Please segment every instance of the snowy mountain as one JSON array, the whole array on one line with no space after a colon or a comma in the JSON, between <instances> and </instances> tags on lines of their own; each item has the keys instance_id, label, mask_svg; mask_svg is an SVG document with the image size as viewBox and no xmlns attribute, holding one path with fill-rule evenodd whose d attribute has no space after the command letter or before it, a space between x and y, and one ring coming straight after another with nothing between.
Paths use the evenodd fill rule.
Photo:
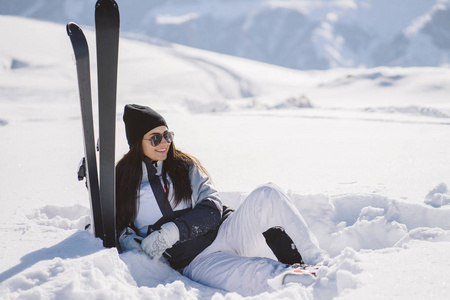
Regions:
<instances>
[{"instance_id":1,"label":"snowy mountain","mask_svg":"<svg viewBox=\"0 0 450 300\"><path fill-rule=\"evenodd\" d=\"M341 67L412 66L448 66L450 54L450 2L446 0L335 0L320 1L310 0L172 0L166 1L150 0L118 1L121 12L122 31L126 32L139 33L166 41L297 69L325 69ZM0 13L17 15L64 23L70 21L92 26L94 0L28 0L16 1L0 0Z\"/></svg>"}]
</instances>

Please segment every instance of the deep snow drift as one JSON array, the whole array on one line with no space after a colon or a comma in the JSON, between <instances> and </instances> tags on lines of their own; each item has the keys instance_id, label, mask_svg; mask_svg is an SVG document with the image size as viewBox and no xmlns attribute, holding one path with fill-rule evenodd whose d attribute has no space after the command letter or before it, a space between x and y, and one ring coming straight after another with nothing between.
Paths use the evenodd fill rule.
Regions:
<instances>
[{"instance_id":1,"label":"deep snow drift","mask_svg":"<svg viewBox=\"0 0 450 300\"><path fill-rule=\"evenodd\" d=\"M249 192L259 184L271 181L285 189L325 249L333 258L330 264L320 270L316 283L308 287L293 284L273 293L260 294L257 299L330 299L334 297L346 299L431 299L444 299L450 293L450 187L450 101L450 70L446 68L400 68L346 69L302 72L160 42L147 43L122 39L120 49L117 127L117 159L127 151L121 116L123 104L133 102L149 105L162 112L176 136L176 145L199 158L211 174L224 202L237 207ZM76 168L83 153L75 68L70 44L64 26L18 18L0 16L0 27L15 30L0 30L0 39L5 41L0 50L0 189L2 242L0 246L0 295L2 299L170 299L175 297L185 299L241 299L240 295L209 288L191 281L172 270L163 261L153 261L143 254L131 252L119 255L115 249L106 249L83 228L89 221L89 204L84 184L76 181ZM92 32L85 30L91 46L92 67L95 68L95 45Z\"/></svg>"}]
</instances>

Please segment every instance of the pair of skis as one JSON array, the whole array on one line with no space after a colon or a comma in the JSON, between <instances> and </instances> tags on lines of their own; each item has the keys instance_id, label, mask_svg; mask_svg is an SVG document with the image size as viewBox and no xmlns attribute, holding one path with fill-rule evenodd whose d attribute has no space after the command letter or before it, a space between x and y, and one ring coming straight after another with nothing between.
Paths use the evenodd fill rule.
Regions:
<instances>
[{"instance_id":1,"label":"pair of skis","mask_svg":"<svg viewBox=\"0 0 450 300\"><path fill-rule=\"evenodd\" d=\"M90 65L88 44L81 28L73 22L67 23L67 31L72 44L75 56L83 127L85 156L82 161L82 166L79 172L79 181L86 177L86 184L89 191L94 226L95 236L101 238L105 247L115 247L116 243L115 204L115 131L116 109L117 75L119 31L119 12L117 3L113 0L98 0L95 7L95 21L97 57L99 126L99 173L97 173L97 162L95 146L94 125L91 94Z\"/></svg>"}]
</instances>

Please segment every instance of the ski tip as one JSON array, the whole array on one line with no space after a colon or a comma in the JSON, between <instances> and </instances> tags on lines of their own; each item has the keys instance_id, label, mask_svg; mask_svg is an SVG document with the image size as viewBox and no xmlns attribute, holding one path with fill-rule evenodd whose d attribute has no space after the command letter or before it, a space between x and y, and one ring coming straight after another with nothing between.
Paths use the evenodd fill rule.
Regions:
<instances>
[{"instance_id":1,"label":"ski tip","mask_svg":"<svg viewBox=\"0 0 450 300\"><path fill-rule=\"evenodd\" d=\"M106 5L109 5L115 8L118 8L118 5L115 0L105 0L107 1L101 0L97 0L95 7L96 8L100 7L102 3L102 2L106 2L105 6Z\"/></svg>"},{"instance_id":2,"label":"ski tip","mask_svg":"<svg viewBox=\"0 0 450 300\"><path fill-rule=\"evenodd\" d=\"M119 28L120 18L119 13L119 9L118 5L115 0L97 0L95 8L95 19L96 29L98 25L110 27L111 26L118 29Z\"/></svg>"},{"instance_id":3,"label":"ski tip","mask_svg":"<svg viewBox=\"0 0 450 300\"><path fill-rule=\"evenodd\" d=\"M75 30L80 30L81 32L81 29L77 24L73 22L68 22L66 26L66 30L68 35L71 36Z\"/></svg>"}]
</instances>

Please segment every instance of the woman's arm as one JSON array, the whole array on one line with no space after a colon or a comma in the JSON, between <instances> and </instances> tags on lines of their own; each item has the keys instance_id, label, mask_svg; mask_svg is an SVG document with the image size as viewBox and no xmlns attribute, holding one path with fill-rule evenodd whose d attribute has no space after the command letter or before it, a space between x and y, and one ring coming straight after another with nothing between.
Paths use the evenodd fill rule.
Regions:
<instances>
[{"instance_id":1,"label":"woman's arm","mask_svg":"<svg viewBox=\"0 0 450 300\"><path fill-rule=\"evenodd\" d=\"M175 220L174 222L178 227L180 235L180 242L186 241L194 238L216 228L219 224L222 216L222 204L217 191L208 176L195 166L191 166L190 171L190 177L192 192L192 210L191 210Z\"/></svg>"}]
</instances>

